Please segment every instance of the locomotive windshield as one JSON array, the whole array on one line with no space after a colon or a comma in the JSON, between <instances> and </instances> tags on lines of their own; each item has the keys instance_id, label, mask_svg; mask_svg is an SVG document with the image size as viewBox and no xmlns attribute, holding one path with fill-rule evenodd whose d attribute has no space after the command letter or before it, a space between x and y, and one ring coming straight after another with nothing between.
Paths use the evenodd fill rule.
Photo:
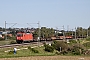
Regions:
<instances>
[{"instance_id":1,"label":"locomotive windshield","mask_svg":"<svg viewBox=\"0 0 90 60\"><path fill-rule=\"evenodd\" d=\"M17 37L22 37L24 35L22 34L17 34Z\"/></svg>"}]
</instances>

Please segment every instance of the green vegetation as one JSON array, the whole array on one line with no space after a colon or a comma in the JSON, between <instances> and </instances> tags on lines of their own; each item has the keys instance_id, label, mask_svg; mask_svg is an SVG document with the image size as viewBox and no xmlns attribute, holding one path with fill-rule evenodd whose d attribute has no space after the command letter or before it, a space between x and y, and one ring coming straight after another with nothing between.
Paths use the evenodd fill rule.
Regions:
<instances>
[{"instance_id":1,"label":"green vegetation","mask_svg":"<svg viewBox=\"0 0 90 60\"><path fill-rule=\"evenodd\" d=\"M28 49L32 52L35 53L39 53L39 51L34 48L31 48L29 45Z\"/></svg>"},{"instance_id":2,"label":"green vegetation","mask_svg":"<svg viewBox=\"0 0 90 60\"><path fill-rule=\"evenodd\" d=\"M75 40L69 40L70 44L74 44L78 42Z\"/></svg>"},{"instance_id":3,"label":"green vegetation","mask_svg":"<svg viewBox=\"0 0 90 60\"><path fill-rule=\"evenodd\" d=\"M22 46L16 48L21 50L18 50L16 55L15 53L14 55L13 51L13 48L4 48L0 49L0 56L1 58L4 57L2 58L7 57L21 57L25 56L23 57L28 56L45 56L60 55L70 55L68 56L76 55L74 56L78 55L83 56L81 55L86 56L88 55L89 57L90 53L90 40L87 41L87 39L83 39L79 40L72 40L68 41L71 43L67 43L64 41L55 41L55 39L51 45L49 44L44 43L44 46L40 47L36 46L38 47L32 48L32 46L24 46L26 47ZM14 40L10 40L10 41L8 42L12 44L16 42ZM29 48L27 49L22 49L24 48ZM9 50L8 52L4 52L8 50Z\"/></svg>"},{"instance_id":4,"label":"green vegetation","mask_svg":"<svg viewBox=\"0 0 90 60\"><path fill-rule=\"evenodd\" d=\"M65 50L69 47L68 46L65 42L61 41L56 42L58 41L54 42L55 43L51 45L57 50L60 51L60 47L63 49L61 50Z\"/></svg>"},{"instance_id":5,"label":"green vegetation","mask_svg":"<svg viewBox=\"0 0 90 60\"><path fill-rule=\"evenodd\" d=\"M90 37L89 37L85 39L88 41L90 41Z\"/></svg>"},{"instance_id":6,"label":"green vegetation","mask_svg":"<svg viewBox=\"0 0 90 60\"><path fill-rule=\"evenodd\" d=\"M12 44L15 44L16 42L16 40L2 40L1 42L0 40L0 45Z\"/></svg>"},{"instance_id":7,"label":"green vegetation","mask_svg":"<svg viewBox=\"0 0 90 60\"><path fill-rule=\"evenodd\" d=\"M16 41L12 40L11 42L10 40L10 44L16 44Z\"/></svg>"},{"instance_id":8,"label":"green vegetation","mask_svg":"<svg viewBox=\"0 0 90 60\"><path fill-rule=\"evenodd\" d=\"M5 40L5 39L0 37L0 41Z\"/></svg>"},{"instance_id":9,"label":"green vegetation","mask_svg":"<svg viewBox=\"0 0 90 60\"><path fill-rule=\"evenodd\" d=\"M13 37L7 36L7 39L14 40L16 40L16 37L14 35Z\"/></svg>"},{"instance_id":10,"label":"green vegetation","mask_svg":"<svg viewBox=\"0 0 90 60\"><path fill-rule=\"evenodd\" d=\"M55 33L53 28L51 28L41 27L40 31L41 35L40 33L42 39L43 38L48 38L52 36L54 36ZM39 36L38 33L39 30L37 28L34 33L32 34L34 34L34 38L38 37Z\"/></svg>"},{"instance_id":11,"label":"green vegetation","mask_svg":"<svg viewBox=\"0 0 90 60\"><path fill-rule=\"evenodd\" d=\"M80 40L69 40L70 43L67 43L63 41L53 41L55 42L51 45L57 50L56 54L61 55L90 55L89 53L90 51L90 42L89 38L87 42L87 39L82 39ZM88 53L87 54L87 52L88 52Z\"/></svg>"},{"instance_id":12,"label":"green vegetation","mask_svg":"<svg viewBox=\"0 0 90 60\"><path fill-rule=\"evenodd\" d=\"M79 55L83 54L84 49L85 50L83 45L76 43L78 44L73 45L71 51L73 55Z\"/></svg>"},{"instance_id":13,"label":"green vegetation","mask_svg":"<svg viewBox=\"0 0 90 60\"><path fill-rule=\"evenodd\" d=\"M66 42L62 41L54 42L55 43L51 45L53 46L56 50L58 50L57 54L62 55L62 54L65 55L79 55L83 54L84 48L84 46L75 42L75 40L73 40L69 42L71 43L67 44ZM72 45L71 46L71 44L72 44Z\"/></svg>"},{"instance_id":14,"label":"green vegetation","mask_svg":"<svg viewBox=\"0 0 90 60\"><path fill-rule=\"evenodd\" d=\"M45 51L49 52L53 52L54 50L53 46L47 45L45 43L44 48L45 46Z\"/></svg>"},{"instance_id":15,"label":"green vegetation","mask_svg":"<svg viewBox=\"0 0 90 60\"><path fill-rule=\"evenodd\" d=\"M4 58L7 57L5 58L12 57L19 57L32 56L50 56L55 55L55 52L48 52L44 50L44 46L41 47L31 48L29 45L28 49L21 49L23 48L27 48L25 47L19 47L16 49L20 49L22 50L18 50L16 55L15 53L14 55L13 50L13 48L6 48L0 49L0 58ZM4 52L8 50L11 50L7 52Z\"/></svg>"},{"instance_id":16,"label":"green vegetation","mask_svg":"<svg viewBox=\"0 0 90 60\"><path fill-rule=\"evenodd\" d=\"M87 42L83 44L86 48L90 49L90 42Z\"/></svg>"}]
</instances>

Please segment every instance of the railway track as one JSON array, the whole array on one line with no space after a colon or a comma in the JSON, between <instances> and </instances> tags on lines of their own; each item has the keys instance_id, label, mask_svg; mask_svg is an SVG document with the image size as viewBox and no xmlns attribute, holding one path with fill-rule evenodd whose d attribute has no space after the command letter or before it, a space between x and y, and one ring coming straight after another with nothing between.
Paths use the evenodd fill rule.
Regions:
<instances>
[{"instance_id":1,"label":"railway track","mask_svg":"<svg viewBox=\"0 0 90 60\"><path fill-rule=\"evenodd\" d=\"M0 48L8 48L21 46L25 46L36 45L34 46L42 45L44 42L48 44L52 43L54 41L43 41L39 42L34 42L28 43L16 44L12 44L4 45L0 45ZM60 41L61 41L61 40L60 39Z\"/></svg>"},{"instance_id":2,"label":"railway track","mask_svg":"<svg viewBox=\"0 0 90 60\"><path fill-rule=\"evenodd\" d=\"M35 45L39 45L37 44L42 45L42 43L41 42L37 43L39 42L31 42L33 43L28 43L16 44L5 45L1 45L0 48L8 48L21 46L26 46Z\"/></svg>"}]
</instances>

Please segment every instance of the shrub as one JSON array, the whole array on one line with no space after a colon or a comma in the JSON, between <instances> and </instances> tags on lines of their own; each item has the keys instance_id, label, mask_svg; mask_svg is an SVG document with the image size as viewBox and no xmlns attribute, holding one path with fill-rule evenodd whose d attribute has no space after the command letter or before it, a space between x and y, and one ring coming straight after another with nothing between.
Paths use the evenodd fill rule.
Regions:
<instances>
[{"instance_id":1,"label":"shrub","mask_svg":"<svg viewBox=\"0 0 90 60\"><path fill-rule=\"evenodd\" d=\"M80 50L78 49L80 48L74 47L72 51L73 54L76 55L80 55Z\"/></svg>"},{"instance_id":2,"label":"shrub","mask_svg":"<svg viewBox=\"0 0 90 60\"><path fill-rule=\"evenodd\" d=\"M28 48L30 51L32 49L29 45Z\"/></svg>"},{"instance_id":3,"label":"shrub","mask_svg":"<svg viewBox=\"0 0 90 60\"><path fill-rule=\"evenodd\" d=\"M13 37L7 36L7 39L10 39L15 40L16 38L14 35Z\"/></svg>"},{"instance_id":4,"label":"shrub","mask_svg":"<svg viewBox=\"0 0 90 60\"><path fill-rule=\"evenodd\" d=\"M60 51L60 46L62 50L67 50L68 48L68 47L67 43L66 43L62 41L57 41L59 42L55 42L55 43L51 45L57 50Z\"/></svg>"},{"instance_id":5,"label":"shrub","mask_svg":"<svg viewBox=\"0 0 90 60\"><path fill-rule=\"evenodd\" d=\"M63 54L64 55L68 53L68 51L64 50L59 54Z\"/></svg>"},{"instance_id":6,"label":"shrub","mask_svg":"<svg viewBox=\"0 0 90 60\"><path fill-rule=\"evenodd\" d=\"M11 41L10 44L16 44L16 42L15 41Z\"/></svg>"},{"instance_id":7,"label":"shrub","mask_svg":"<svg viewBox=\"0 0 90 60\"><path fill-rule=\"evenodd\" d=\"M54 45L53 43L54 48L59 51L62 51L59 53L64 55L67 54L68 46L68 44L62 41L58 41L57 43L56 41ZM60 48L61 46L61 50Z\"/></svg>"},{"instance_id":8,"label":"shrub","mask_svg":"<svg viewBox=\"0 0 90 60\"><path fill-rule=\"evenodd\" d=\"M75 44L74 46L73 44L72 53L75 55L79 55L83 53L84 49L85 49L83 45L79 44Z\"/></svg>"},{"instance_id":9,"label":"shrub","mask_svg":"<svg viewBox=\"0 0 90 60\"><path fill-rule=\"evenodd\" d=\"M58 51L57 50L55 54L60 55L62 53Z\"/></svg>"},{"instance_id":10,"label":"shrub","mask_svg":"<svg viewBox=\"0 0 90 60\"><path fill-rule=\"evenodd\" d=\"M85 52L84 50L84 55L90 55L90 50L86 50Z\"/></svg>"},{"instance_id":11,"label":"shrub","mask_svg":"<svg viewBox=\"0 0 90 60\"><path fill-rule=\"evenodd\" d=\"M90 48L90 42L85 43L83 44L86 48Z\"/></svg>"},{"instance_id":12,"label":"shrub","mask_svg":"<svg viewBox=\"0 0 90 60\"><path fill-rule=\"evenodd\" d=\"M75 40L71 40L68 42L73 43L77 43L77 41Z\"/></svg>"},{"instance_id":13,"label":"shrub","mask_svg":"<svg viewBox=\"0 0 90 60\"><path fill-rule=\"evenodd\" d=\"M90 41L90 37L89 37L85 39L88 41Z\"/></svg>"},{"instance_id":14,"label":"shrub","mask_svg":"<svg viewBox=\"0 0 90 60\"><path fill-rule=\"evenodd\" d=\"M14 54L14 51L9 51L8 54Z\"/></svg>"},{"instance_id":15,"label":"shrub","mask_svg":"<svg viewBox=\"0 0 90 60\"><path fill-rule=\"evenodd\" d=\"M5 39L0 37L0 41L5 40Z\"/></svg>"},{"instance_id":16,"label":"shrub","mask_svg":"<svg viewBox=\"0 0 90 60\"><path fill-rule=\"evenodd\" d=\"M39 51L34 48L31 48L29 45L28 49L35 53L39 53Z\"/></svg>"},{"instance_id":17,"label":"shrub","mask_svg":"<svg viewBox=\"0 0 90 60\"><path fill-rule=\"evenodd\" d=\"M53 41L55 45L58 41L54 40L55 41Z\"/></svg>"},{"instance_id":18,"label":"shrub","mask_svg":"<svg viewBox=\"0 0 90 60\"><path fill-rule=\"evenodd\" d=\"M37 53L39 53L39 51L33 48L31 48L32 52Z\"/></svg>"},{"instance_id":19,"label":"shrub","mask_svg":"<svg viewBox=\"0 0 90 60\"><path fill-rule=\"evenodd\" d=\"M44 45L45 47L45 51L49 52L53 52L54 50L54 48L52 46L48 45Z\"/></svg>"}]
</instances>

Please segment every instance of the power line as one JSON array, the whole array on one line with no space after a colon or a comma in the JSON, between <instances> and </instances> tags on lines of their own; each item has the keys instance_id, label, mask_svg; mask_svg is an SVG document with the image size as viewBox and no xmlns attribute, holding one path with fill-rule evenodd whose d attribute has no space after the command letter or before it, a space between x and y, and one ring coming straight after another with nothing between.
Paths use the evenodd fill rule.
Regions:
<instances>
[{"instance_id":1,"label":"power line","mask_svg":"<svg viewBox=\"0 0 90 60\"><path fill-rule=\"evenodd\" d=\"M63 24L62 28L63 26L63 36L64 36L63 40L65 40L65 32L64 28L65 29Z\"/></svg>"},{"instance_id":2,"label":"power line","mask_svg":"<svg viewBox=\"0 0 90 60\"><path fill-rule=\"evenodd\" d=\"M40 39L40 22L38 20L38 23L26 23L31 26L30 24L38 24L38 37L37 42L38 40L38 47L40 44L39 45Z\"/></svg>"},{"instance_id":3,"label":"power line","mask_svg":"<svg viewBox=\"0 0 90 60\"><path fill-rule=\"evenodd\" d=\"M87 30L87 38L88 36L88 28Z\"/></svg>"},{"instance_id":4,"label":"power line","mask_svg":"<svg viewBox=\"0 0 90 60\"><path fill-rule=\"evenodd\" d=\"M17 23L7 23L5 20L5 40L7 40L7 32L6 27L7 29L7 24L13 24L11 27L15 26Z\"/></svg>"},{"instance_id":5,"label":"power line","mask_svg":"<svg viewBox=\"0 0 90 60\"><path fill-rule=\"evenodd\" d=\"M75 28L75 41L76 39L76 26Z\"/></svg>"}]
</instances>

